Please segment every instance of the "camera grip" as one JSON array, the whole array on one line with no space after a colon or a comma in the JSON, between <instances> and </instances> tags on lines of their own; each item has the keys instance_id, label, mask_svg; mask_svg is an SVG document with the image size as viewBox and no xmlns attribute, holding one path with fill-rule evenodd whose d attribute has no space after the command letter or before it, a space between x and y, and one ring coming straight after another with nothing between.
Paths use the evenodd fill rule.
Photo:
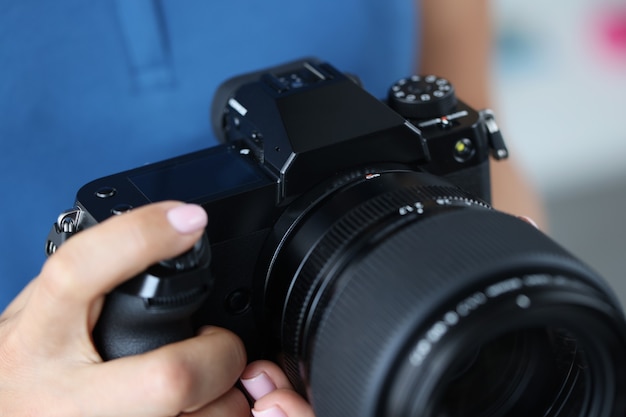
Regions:
<instances>
[{"instance_id":1,"label":"camera grip","mask_svg":"<svg viewBox=\"0 0 626 417\"><path fill-rule=\"evenodd\" d=\"M177 342L194 336L195 330L192 324L192 317L207 297L211 288L213 280L209 270L211 253L206 232L190 250L174 258L165 260L116 288L107 295L98 321L93 331L93 343L104 361L147 352L173 342Z\"/></svg>"},{"instance_id":2,"label":"camera grip","mask_svg":"<svg viewBox=\"0 0 626 417\"><path fill-rule=\"evenodd\" d=\"M99 320L94 328L93 335L94 343L103 360L108 360L143 353L165 345L192 337L195 333L191 323L191 317L200 305L201 299L195 302L178 305L153 307L148 305L148 300L135 295L128 294L118 291L113 291L106 298Z\"/></svg>"}]
</instances>

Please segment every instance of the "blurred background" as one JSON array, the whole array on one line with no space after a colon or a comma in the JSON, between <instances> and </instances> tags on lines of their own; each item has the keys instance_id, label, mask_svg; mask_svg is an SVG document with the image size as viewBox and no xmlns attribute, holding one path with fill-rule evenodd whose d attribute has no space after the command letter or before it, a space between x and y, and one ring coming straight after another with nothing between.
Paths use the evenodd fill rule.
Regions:
<instances>
[{"instance_id":1,"label":"blurred background","mask_svg":"<svg viewBox=\"0 0 626 417\"><path fill-rule=\"evenodd\" d=\"M626 307L626 218L626 67L626 0L494 0L497 43L496 77L494 89L499 122L515 155L523 164L546 203L549 225L548 233L606 277Z\"/></svg>"}]
</instances>

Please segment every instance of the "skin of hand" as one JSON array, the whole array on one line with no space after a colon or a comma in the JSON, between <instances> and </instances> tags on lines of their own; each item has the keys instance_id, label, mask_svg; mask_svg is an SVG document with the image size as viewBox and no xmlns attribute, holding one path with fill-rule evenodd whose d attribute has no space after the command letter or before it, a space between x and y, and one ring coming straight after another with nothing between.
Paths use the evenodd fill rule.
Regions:
<instances>
[{"instance_id":1,"label":"skin of hand","mask_svg":"<svg viewBox=\"0 0 626 417\"><path fill-rule=\"evenodd\" d=\"M253 417L314 417L313 410L307 401L301 396L293 390L292 386L285 375L279 367L274 363L266 361L258 361L250 363L243 373L241 379L242 384L252 399L255 400L252 411Z\"/></svg>"},{"instance_id":2,"label":"skin of hand","mask_svg":"<svg viewBox=\"0 0 626 417\"><path fill-rule=\"evenodd\" d=\"M91 333L102 306L104 294L122 282L160 260L172 257L191 247L201 234L207 222L206 214L201 207L174 202L164 202L143 207L110 219L71 238L45 263L40 273L8 307L0 317L0 414L14 416L58 416L141 417L176 416L182 412L191 416L250 416L250 408L244 394L234 386L246 365L246 355L242 342L232 333L224 329L209 327L202 329L197 337L169 345L144 354L103 362L93 346Z\"/></svg>"},{"instance_id":3,"label":"skin of hand","mask_svg":"<svg viewBox=\"0 0 626 417\"><path fill-rule=\"evenodd\" d=\"M487 108L492 100L490 91L493 63L493 41L491 8L489 0L418 0L417 6L420 10L421 46L419 57L418 73L436 74L452 81L459 98L477 109ZM545 230L547 221L540 197L534 189L515 160L515 147L507 143L514 157L501 161L490 162L493 206L498 209L512 214L529 216ZM503 130L506 138L506 128Z\"/></svg>"}]
</instances>

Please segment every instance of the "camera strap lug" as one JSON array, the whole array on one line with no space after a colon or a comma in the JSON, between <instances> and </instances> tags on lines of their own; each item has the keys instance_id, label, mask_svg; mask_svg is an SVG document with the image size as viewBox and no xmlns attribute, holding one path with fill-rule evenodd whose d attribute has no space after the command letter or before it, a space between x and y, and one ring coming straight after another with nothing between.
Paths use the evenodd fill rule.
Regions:
<instances>
[{"instance_id":1,"label":"camera strap lug","mask_svg":"<svg viewBox=\"0 0 626 417\"><path fill-rule=\"evenodd\" d=\"M57 220L53 225L49 233L46 241L45 250L47 256L52 255L58 248L62 244L74 234L78 231L80 222L82 217L82 211L79 207L74 207L62 213L58 216Z\"/></svg>"},{"instance_id":2,"label":"camera strap lug","mask_svg":"<svg viewBox=\"0 0 626 417\"><path fill-rule=\"evenodd\" d=\"M481 117L484 121L488 135L489 145L492 150L492 156L497 160L508 159L509 153L504 141L502 134L496 122L494 112L490 109L484 109L479 112Z\"/></svg>"}]
</instances>

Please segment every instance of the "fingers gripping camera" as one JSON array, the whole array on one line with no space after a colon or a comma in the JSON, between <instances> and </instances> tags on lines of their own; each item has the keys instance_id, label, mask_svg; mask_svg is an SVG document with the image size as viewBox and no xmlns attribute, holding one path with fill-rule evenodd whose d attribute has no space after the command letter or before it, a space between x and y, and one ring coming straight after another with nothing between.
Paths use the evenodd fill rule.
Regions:
<instances>
[{"instance_id":1,"label":"fingers gripping camera","mask_svg":"<svg viewBox=\"0 0 626 417\"><path fill-rule=\"evenodd\" d=\"M94 338L104 359L137 353L180 339L206 323L229 328L242 338L250 358L277 359L295 386L311 400L317 415L326 417L544 415L622 416L626 409L618 394L626 389L626 334L624 317L614 295L597 274L528 223L490 208L489 158L503 159L509 155L491 111L477 111L457 98L451 83L436 76L413 76L393 83L384 101L372 96L352 77L317 59L306 59L235 77L222 84L214 97L210 117L220 145L96 180L78 190L75 209L58 217L46 245L49 254L68 237L111 216L156 201L173 199L201 204L211 217L204 241L194 249L194 265L177 270L176 261L158 265L123 284L109 295Z\"/></svg>"}]
</instances>

